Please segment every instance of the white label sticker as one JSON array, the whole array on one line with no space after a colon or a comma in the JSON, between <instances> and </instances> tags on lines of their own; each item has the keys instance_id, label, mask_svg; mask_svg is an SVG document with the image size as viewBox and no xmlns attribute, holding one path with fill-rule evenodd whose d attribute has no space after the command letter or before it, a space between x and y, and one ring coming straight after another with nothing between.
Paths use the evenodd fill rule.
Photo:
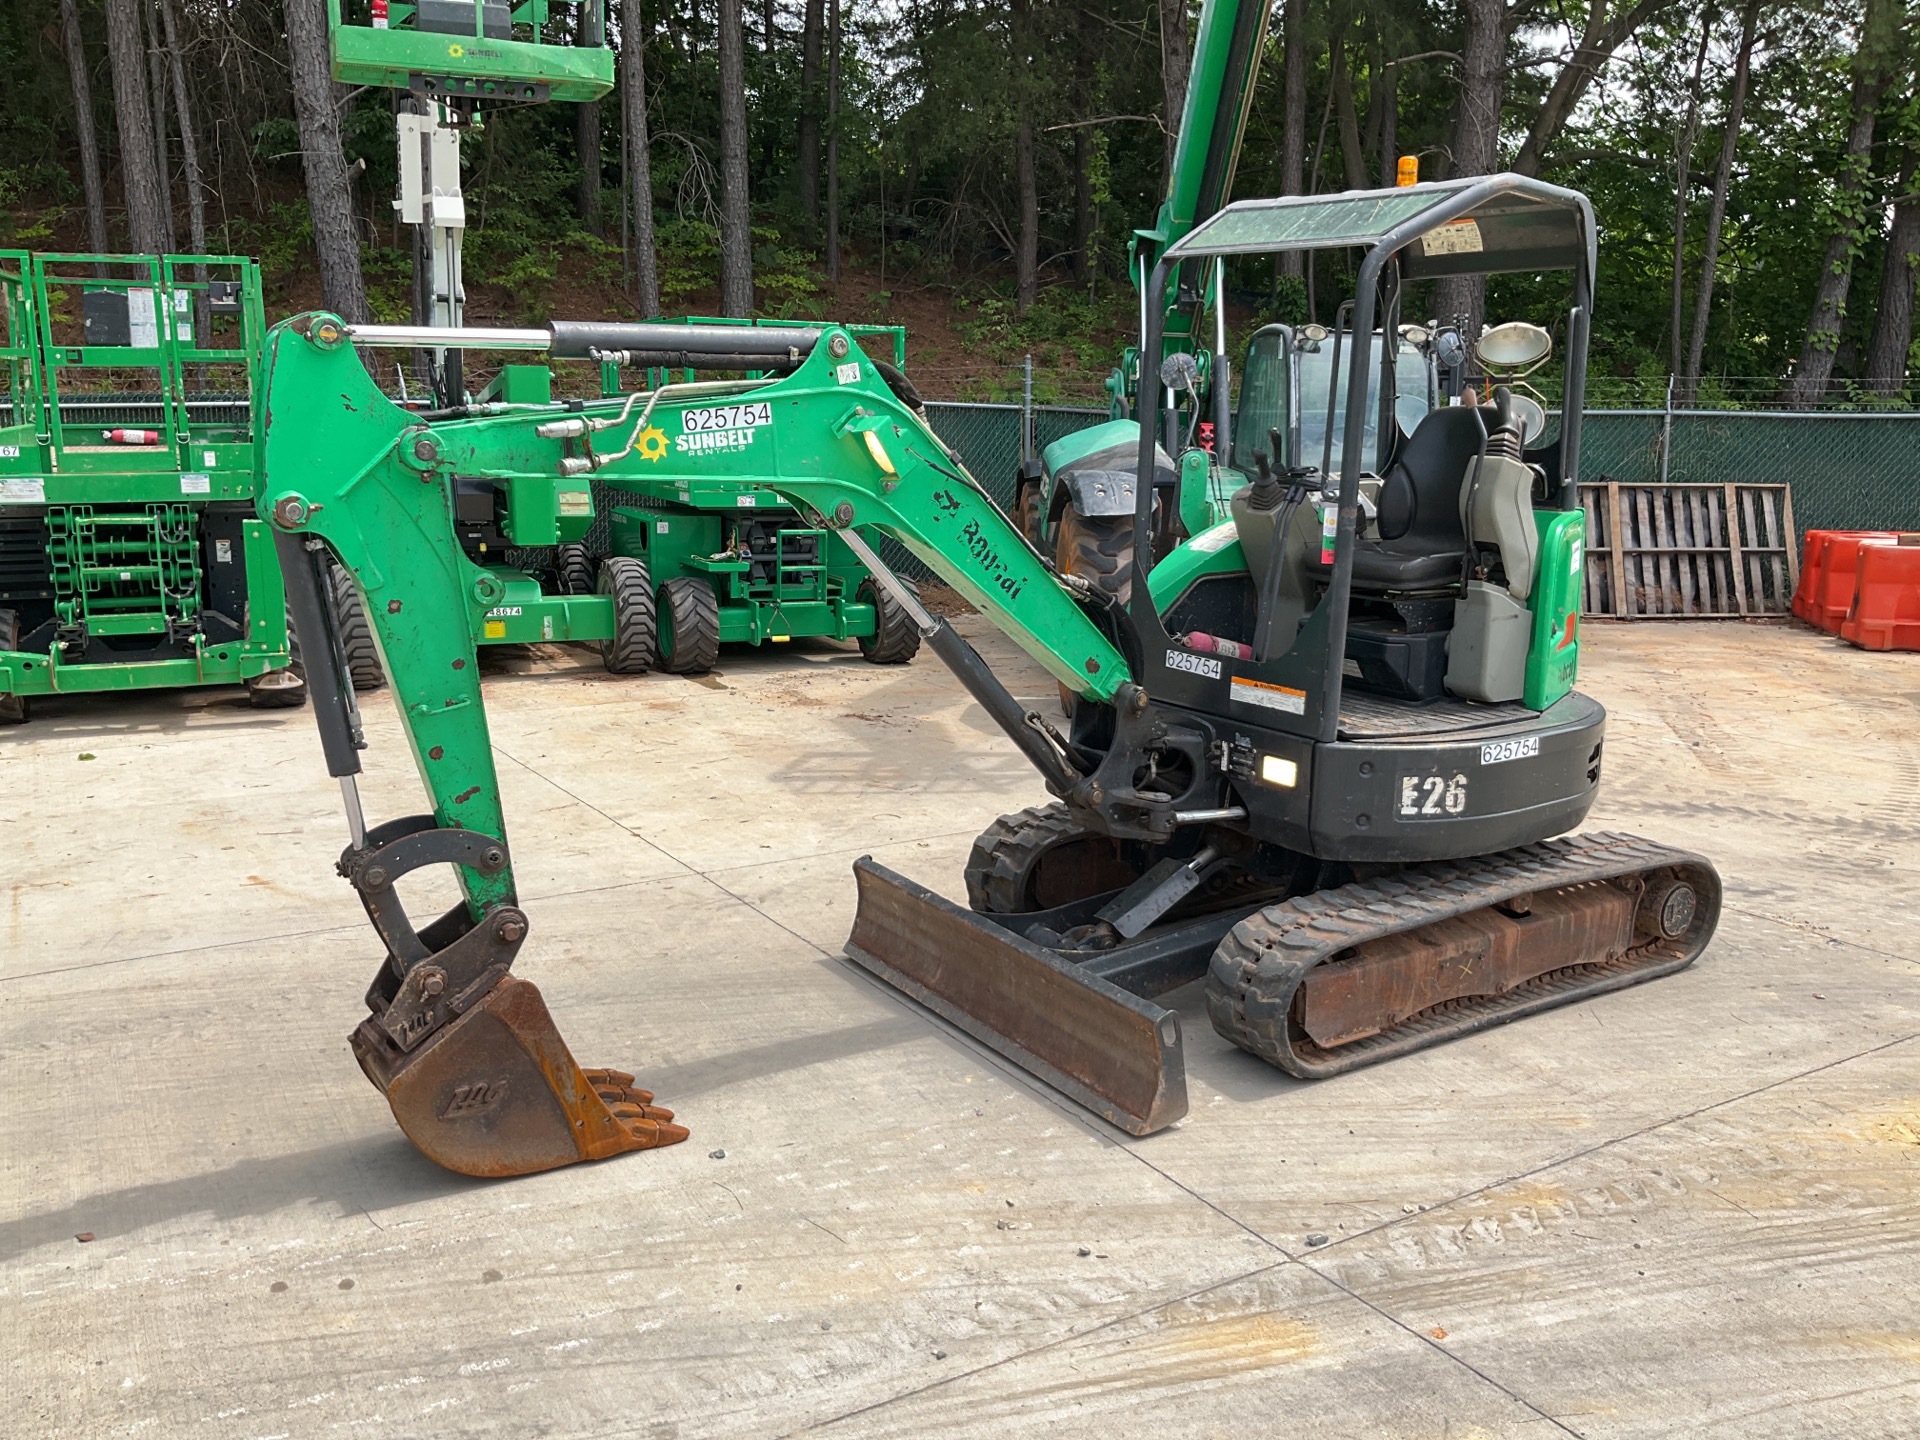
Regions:
<instances>
[{"instance_id":1,"label":"white label sticker","mask_svg":"<svg viewBox=\"0 0 1920 1440\"><path fill-rule=\"evenodd\" d=\"M1571 543L1570 552L1569 574L1577 576L1580 572L1583 559L1583 541L1577 538Z\"/></svg>"},{"instance_id":2,"label":"white label sticker","mask_svg":"<svg viewBox=\"0 0 1920 1440\"><path fill-rule=\"evenodd\" d=\"M519 617L523 615L523 606L495 606L487 612L484 618L500 618Z\"/></svg>"},{"instance_id":3,"label":"white label sticker","mask_svg":"<svg viewBox=\"0 0 1920 1440\"><path fill-rule=\"evenodd\" d=\"M1237 529L1234 522L1228 521L1203 532L1189 542L1186 548L1199 553L1208 554L1218 553L1237 539Z\"/></svg>"},{"instance_id":4,"label":"white label sticker","mask_svg":"<svg viewBox=\"0 0 1920 1440\"><path fill-rule=\"evenodd\" d=\"M860 365L856 362L848 362L837 365L835 373L838 383L843 384L857 383L861 377Z\"/></svg>"},{"instance_id":5,"label":"white label sticker","mask_svg":"<svg viewBox=\"0 0 1920 1440\"><path fill-rule=\"evenodd\" d=\"M1480 763L1485 766L1538 756L1540 752L1540 737L1536 735L1507 740L1482 743Z\"/></svg>"},{"instance_id":6,"label":"white label sticker","mask_svg":"<svg viewBox=\"0 0 1920 1440\"><path fill-rule=\"evenodd\" d=\"M664 520L656 522L656 533L663 535L670 533L670 522Z\"/></svg>"},{"instance_id":7,"label":"white label sticker","mask_svg":"<svg viewBox=\"0 0 1920 1440\"><path fill-rule=\"evenodd\" d=\"M176 340L185 343L191 343L194 337L191 323L181 323L176 326Z\"/></svg>"},{"instance_id":8,"label":"white label sticker","mask_svg":"<svg viewBox=\"0 0 1920 1440\"><path fill-rule=\"evenodd\" d=\"M1428 256L1482 253L1484 248L1482 236L1477 222L1472 219L1461 219L1440 226L1422 236L1420 241L1423 253Z\"/></svg>"},{"instance_id":9,"label":"white label sticker","mask_svg":"<svg viewBox=\"0 0 1920 1440\"><path fill-rule=\"evenodd\" d=\"M0 503L45 503L44 482L40 477L0 479Z\"/></svg>"},{"instance_id":10,"label":"white label sticker","mask_svg":"<svg viewBox=\"0 0 1920 1440\"><path fill-rule=\"evenodd\" d=\"M1211 657L1187 653L1169 648L1164 655L1167 668L1214 679L1222 678L1223 670L1220 660Z\"/></svg>"},{"instance_id":11,"label":"white label sticker","mask_svg":"<svg viewBox=\"0 0 1920 1440\"><path fill-rule=\"evenodd\" d=\"M210 476L202 473L183 473L180 478L180 490L181 494L210 494Z\"/></svg>"},{"instance_id":12,"label":"white label sticker","mask_svg":"<svg viewBox=\"0 0 1920 1440\"><path fill-rule=\"evenodd\" d=\"M222 538L214 541L214 555L216 563L232 563L232 544L230 540Z\"/></svg>"},{"instance_id":13,"label":"white label sticker","mask_svg":"<svg viewBox=\"0 0 1920 1440\"><path fill-rule=\"evenodd\" d=\"M738 494L735 499L736 508L754 508L757 503L756 497L751 494Z\"/></svg>"},{"instance_id":14,"label":"white label sticker","mask_svg":"<svg viewBox=\"0 0 1920 1440\"><path fill-rule=\"evenodd\" d=\"M1442 818L1459 816L1466 810L1468 782L1464 774L1456 774L1449 778L1437 775L1401 776L1399 782L1399 815L1403 818Z\"/></svg>"},{"instance_id":15,"label":"white label sticker","mask_svg":"<svg viewBox=\"0 0 1920 1440\"><path fill-rule=\"evenodd\" d=\"M1230 694L1233 701L1298 715L1304 714L1306 691L1299 689L1236 676L1232 678Z\"/></svg>"},{"instance_id":16,"label":"white label sticker","mask_svg":"<svg viewBox=\"0 0 1920 1440\"><path fill-rule=\"evenodd\" d=\"M159 343L158 317L155 292L145 289L136 289L127 291L130 343L133 348L156 348Z\"/></svg>"},{"instance_id":17,"label":"white label sticker","mask_svg":"<svg viewBox=\"0 0 1920 1440\"><path fill-rule=\"evenodd\" d=\"M585 491L560 491L558 495L558 512L563 517L591 516L592 512L590 492Z\"/></svg>"},{"instance_id":18,"label":"white label sticker","mask_svg":"<svg viewBox=\"0 0 1920 1440\"><path fill-rule=\"evenodd\" d=\"M217 459L216 452L209 450L204 450L202 459L205 466L209 468L214 468L217 464Z\"/></svg>"},{"instance_id":19,"label":"white label sticker","mask_svg":"<svg viewBox=\"0 0 1920 1440\"><path fill-rule=\"evenodd\" d=\"M0 458L19 458L21 451L20 445L0 445Z\"/></svg>"},{"instance_id":20,"label":"white label sticker","mask_svg":"<svg viewBox=\"0 0 1920 1440\"><path fill-rule=\"evenodd\" d=\"M750 429L756 426L771 423L771 407L769 402L751 402L738 404L691 408L682 413L683 432L687 434L738 429Z\"/></svg>"}]
</instances>

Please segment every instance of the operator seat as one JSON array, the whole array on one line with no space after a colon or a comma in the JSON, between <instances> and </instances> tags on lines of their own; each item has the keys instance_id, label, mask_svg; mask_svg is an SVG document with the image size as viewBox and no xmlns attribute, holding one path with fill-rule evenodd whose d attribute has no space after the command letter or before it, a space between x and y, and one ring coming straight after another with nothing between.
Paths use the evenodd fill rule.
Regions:
<instances>
[{"instance_id":1,"label":"operator seat","mask_svg":"<svg viewBox=\"0 0 1920 1440\"><path fill-rule=\"evenodd\" d=\"M1424 416L1383 475L1377 499L1379 539L1356 538L1352 576L1354 589L1377 594L1443 590L1458 584L1464 568L1466 541L1461 521L1462 482L1484 441L1481 419L1470 406L1437 408ZM1314 558L1314 569L1323 579L1331 570Z\"/></svg>"}]
</instances>

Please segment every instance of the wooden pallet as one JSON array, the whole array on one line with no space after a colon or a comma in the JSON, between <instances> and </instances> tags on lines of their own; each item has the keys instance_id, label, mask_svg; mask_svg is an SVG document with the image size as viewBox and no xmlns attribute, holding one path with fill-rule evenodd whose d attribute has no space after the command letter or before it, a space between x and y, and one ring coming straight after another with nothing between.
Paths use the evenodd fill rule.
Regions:
<instances>
[{"instance_id":1,"label":"wooden pallet","mask_svg":"<svg viewBox=\"0 0 1920 1440\"><path fill-rule=\"evenodd\" d=\"M1618 618L1725 618L1787 614L1798 579L1798 560L1790 487L1783 483L1705 483L1627 484L1605 478L1578 486L1586 518L1585 614Z\"/></svg>"}]
</instances>

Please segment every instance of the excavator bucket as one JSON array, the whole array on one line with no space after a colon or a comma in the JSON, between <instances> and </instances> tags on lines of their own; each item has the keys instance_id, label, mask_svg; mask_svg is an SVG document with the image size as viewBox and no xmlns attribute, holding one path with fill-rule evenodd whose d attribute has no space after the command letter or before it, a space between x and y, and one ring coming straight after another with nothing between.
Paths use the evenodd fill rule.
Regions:
<instances>
[{"instance_id":1,"label":"excavator bucket","mask_svg":"<svg viewBox=\"0 0 1920 1440\"><path fill-rule=\"evenodd\" d=\"M854 863L859 905L845 952L851 959L1062 1093L1132 1134L1152 1134L1184 1116L1188 1107L1179 1016L864 857Z\"/></svg>"},{"instance_id":2,"label":"excavator bucket","mask_svg":"<svg viewBox=\"0 0 1920 1440\"><path fill-rule=\"evenodd\" d=\"M426 1156L452 1171L478 1177L508 1177L675 1143L688 1137L688 1129L672 1123L672 1112L653 1106L651 1093L634 1088L632 1075L612 1070L582 1070L571 1055L534 984L508 976L414 1049L404 1051L377 1017L369 1017L350 1038L363 1070L386 1097L401 1129Z\"/></svg>"}]
</instances>

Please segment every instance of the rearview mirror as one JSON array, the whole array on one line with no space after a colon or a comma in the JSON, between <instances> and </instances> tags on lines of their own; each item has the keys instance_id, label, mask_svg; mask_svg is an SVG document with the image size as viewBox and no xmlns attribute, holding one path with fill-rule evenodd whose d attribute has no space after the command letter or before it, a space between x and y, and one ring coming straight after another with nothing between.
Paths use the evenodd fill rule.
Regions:
<instances>
[{"instance_id":1,"label":"rearview mirror","mask_svg":"<svg viewBox=\"0 0 1920 1440\"><path fill-rule=\"evenodd\" d=\"M1508 400L1508 415L1521 434L1523 445L1531 445L1544 433L1547 417L1544 409L1536 400L1521 394L1510 394Z\"/></svg>"},{"instance_id":2,"label":"rearview mirror","mask_svg":"<svg viewBox=\"0 0 1920 1440\"><path fill-rule=\"evenodd\" d=\"M1167 356L1160 369L1160 378L1164 387L1176 391L1196 391L1199 374L1198 365L1192 354L1183 351L1178 351Z\"/></svg>"}]
</instances>

